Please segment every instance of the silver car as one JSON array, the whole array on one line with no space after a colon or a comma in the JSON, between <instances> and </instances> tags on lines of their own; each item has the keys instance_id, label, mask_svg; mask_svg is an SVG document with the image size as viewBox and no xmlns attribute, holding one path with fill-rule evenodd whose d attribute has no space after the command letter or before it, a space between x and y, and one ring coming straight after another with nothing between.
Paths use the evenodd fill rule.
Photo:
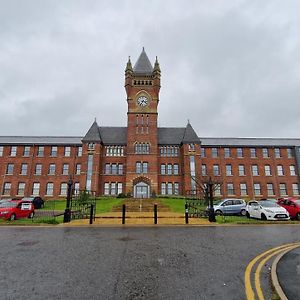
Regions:
<instances>
[{"instance_id":1,"label":"silver car","mask_svg":"<svg viewBox=\"0 0 300 300\"><path fill-rule=\"evenodd\" d=\"M245 216L246 214L246 202L242 199L228 198L230 199L225 199L220 201L220 202L215 203L213 207L214 207L215 214L220 215L240 215Z\"/></svg>"}]
</instances>

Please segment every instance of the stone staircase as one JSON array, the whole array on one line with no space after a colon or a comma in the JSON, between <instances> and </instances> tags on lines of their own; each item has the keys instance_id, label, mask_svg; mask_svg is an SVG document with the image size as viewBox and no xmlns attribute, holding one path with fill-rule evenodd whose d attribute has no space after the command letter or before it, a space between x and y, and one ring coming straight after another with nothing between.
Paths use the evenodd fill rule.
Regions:
<instances>
[{"instance_id":1,"label":"stone staircase","mask_svg":"<svg viewBox=\"0 0 300 300\"><path fill-rule=\"evenodd\" d=\"M158 212L169 212L170 210L168 206L162 204L159 200L155 199L134 199L130 198L132 199L127 199L123 200L121 204L114 207L113 207L112 211L114 212L118 212L122 211L122 205L125 204L126 206L126 211L129 212L153 212L154 210L154 204L157 204L157 208Z\"/></svg>"}]
</instances>

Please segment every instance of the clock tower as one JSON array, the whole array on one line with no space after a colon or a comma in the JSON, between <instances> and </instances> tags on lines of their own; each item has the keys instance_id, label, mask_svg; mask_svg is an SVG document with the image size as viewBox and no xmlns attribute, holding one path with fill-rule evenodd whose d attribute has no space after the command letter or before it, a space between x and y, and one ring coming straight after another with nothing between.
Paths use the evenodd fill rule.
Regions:
<instances>
[{"instance_id":1,"label":"clock tower","mask_svg":"<svg viewBox=\"0 0 300 300\"><path fill-rule=\"evenodd\" d=\"M157 57L153 67L143 47L142 52L133 68L129 57L125 72L125 87L127 95L128 110L127 115L127 146L126 179L126 193L130 192L136 198L148 198L152 195L158 193L158 165L157 158L158 146L157 111L159 99L160 81L161 73Z\"/></svg>"}]
</instances>

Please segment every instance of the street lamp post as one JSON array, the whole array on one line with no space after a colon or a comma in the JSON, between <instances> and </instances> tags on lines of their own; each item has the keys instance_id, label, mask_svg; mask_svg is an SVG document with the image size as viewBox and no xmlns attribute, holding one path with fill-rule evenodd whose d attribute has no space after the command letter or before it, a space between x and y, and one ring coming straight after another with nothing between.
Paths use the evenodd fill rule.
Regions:
<instances>
[{"instance_id":1,"label":"street lamp post","mask_svg":"<svg viewBox=\"0 0 300 300\"><path fill-rule=\"evenodd\" d=\"M213 205L213 188L214 184L210 176L209 179L207 183L208 194L209 198L209 222L216 222L216 220Z\"/></svg>"},{"instance_id":2,"label":"street lamp post","mask_svg":"<svg viewBox=\"0 0 300 300\"><path fill-rule=\"evenodd\" d=\"M66 223L71 221L71 212L70 208L72 193L72 189L73 181L71 177L70 178L67 184L68 186L67 193L67 197L66 208L64 214L64 218L63 222Z\"/></svg>"}]
</instances>

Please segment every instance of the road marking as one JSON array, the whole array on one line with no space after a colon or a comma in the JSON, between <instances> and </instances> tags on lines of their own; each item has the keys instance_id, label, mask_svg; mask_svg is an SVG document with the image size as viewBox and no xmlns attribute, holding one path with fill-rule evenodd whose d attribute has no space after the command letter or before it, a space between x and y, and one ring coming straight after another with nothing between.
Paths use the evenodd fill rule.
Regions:
<instances>
[{"instance_id":1,"label":"road marking","mask_svg":"<svg viewBox=\"0 0 300 300\"><path fill-rule=\"evenodd\" d=\"M288 247L297 246L295 245L300 246L300 245L299 241L298 243L292 243L284 245L279 246L268 250L262 253L251 260L246 269L245 274L245 288L246 298L249 300L254 300L256 299L251 283L251 272L254 265L261 259L265 256L273 252L277 251L279 252L284 250L288 248ZM260 298L263 299L265 298Z\"/></svg>"}]
</instances>

